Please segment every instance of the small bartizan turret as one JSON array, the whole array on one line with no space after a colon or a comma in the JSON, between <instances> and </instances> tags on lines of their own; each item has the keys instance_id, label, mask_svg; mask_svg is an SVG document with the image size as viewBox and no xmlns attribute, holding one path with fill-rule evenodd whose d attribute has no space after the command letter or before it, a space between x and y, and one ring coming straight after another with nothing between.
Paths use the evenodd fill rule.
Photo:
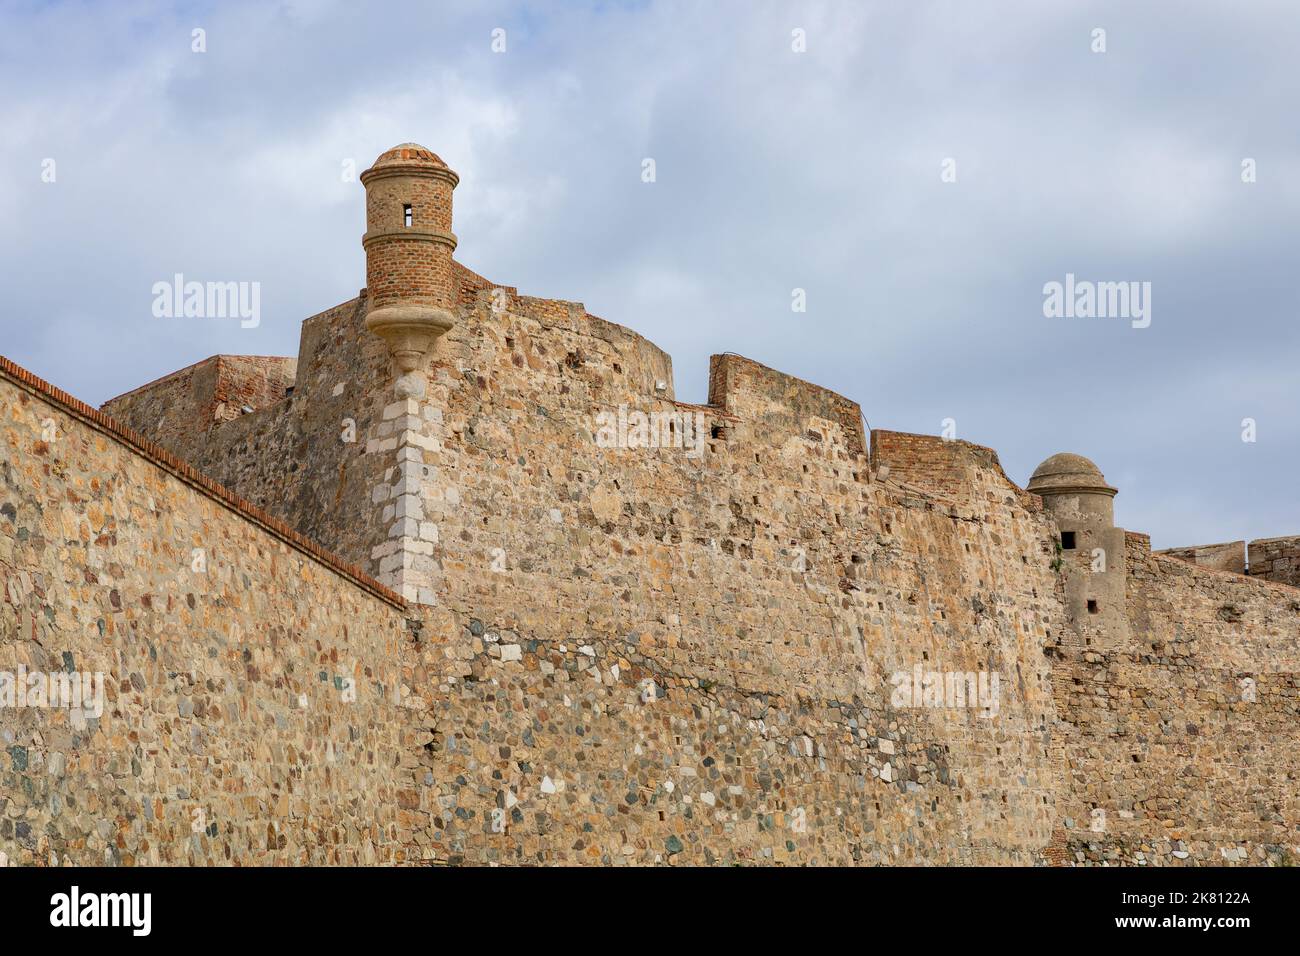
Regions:
<instances>
[{"instance_id":1,"label":"small bartizan turret","mask_svg":"<svg viewBox=\"0 0 1300 956\"><path fill-rule=\"evenodd\" d=\"M1114 525L1113 500L1118 490L1107 484L1099 468L1090 460L1077 454L1059 453L1045 460L1033 473L1026 490L1041 496L1046 511L1054 518L1060 533L1057 544L1065 581L1067 611L1080 634L1092 645L1110 645L1122 640L1129 633L1125 600L1126 574L1125 533Z\"/></svg>"},{"instance_id":2,"label":"small bartizan turret","mask_svg":"<svg viewBox=\"0 0 1300 956\"><path fill-rule=\"evenodd\" d=\"M434 152L410 142L384 152L359 178L366 190L367 228L362 240L366 255L368 306L365 327L385 340L401 373L399 393L422 384L424 363L437 338L455 323L452 256L457 244L452 228L452 192L460 179Z\"/></svg>"}]
</instances>

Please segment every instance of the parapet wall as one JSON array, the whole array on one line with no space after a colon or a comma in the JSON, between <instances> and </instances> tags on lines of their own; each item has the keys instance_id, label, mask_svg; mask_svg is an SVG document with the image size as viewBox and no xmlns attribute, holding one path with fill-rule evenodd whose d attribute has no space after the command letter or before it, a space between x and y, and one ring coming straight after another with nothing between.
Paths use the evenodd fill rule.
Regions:
<instances>
[{"instance_id":1,"label":"parapet wall","mask_svg":"<svg viewBox=\"0 0 1300 956\"><path fill-rule=\"evenodd\" d=\"M1300 536L1284 536L1247 542L1239 541L1221 544L1164 549L1156 553L1183 560L1202 567L1242 574L1276 583L1300 587Z\"/></svg>"},{"instance_id":2,"label":"parapet wall","mask_svg":"<svg viewBox=\"0 0 1300 956\"><path fill-rule=\"evenodd\" d=\"M1269 581L1300 587L1300 536L1288 536L1265 539L1258 539L1250 542L1248 548L1249 574L1254 577L1259 577Z\"/></svg>"},{"instance_id":3,"label":"parapet wall","mask_svg":"<svg viewBox=\"0 0 1300 956\"><path fill-rule=\"evenodd\" d=\"M1246 574L1246 541L1236 541L1226 543L1167 549L1163 549L1157 553L1182 560L1203 567L1239 574Z\"/></svg>"},{"instance_id":4,"label":"parapet wall","mask_svg":"<svg viewBox=\"0 0 1300 956\"><path fill-rule=\"evenodd\" d=\"M807 438L817 443L825 440L824 428L819 427L820 421L837 424L849 456L865 456L866 450L862 413L858 404L831 391L777 371L732 353L712 356L710 360L709 405L731 414L745 416L754 423L755 432L767 434L771 445L777 446L787 437Z\"/></svg>"},{"instance_id":5,"label":"parapet wall","mask_svg":"<svg viewBox=\"0 0 1300 956\"><path fill-rule=\"evenodd\" d=\"M881 473L882 466L887 466L889 479L938 498L955 501L965 500L983 484L979 476L987 473L1001 478L999 492L1014 497L1021 506L1032 511L1041 510L1041 501L1034 495L1027 493L1007 477L994 450L962 440L877 429L872 431L871 462L873 473Z\"/></svg>"},{"instance_id":6,"label":"parapet wall","mask_svg":"<svg viewBox=\"0 0 1300 956\"><path fill-rule=\"evenodd\" d=\"M186 460L192 459L199 451L208 431L218 424L236 419L244 414L283 402L295 382L296 359L279 357L218 355L214 356L106 402L103 411L137 432L144 434Z\"/></svg>"},{"instance_id":7,"label":"parapet wall","mask_svg":"<svg viewBox=\"0 0 1300 956\"><path fill-rule=\"evenodd\" d=\"M0 710L0 859L41 865L363 863L401 861L412 838L403 827L399 791L410 785L415 754L399 695L403 647L412 640L400 599L192 471L168 453L4 360L0 364L0 672L103 675L100 714L8 704Z\"/></svg>"}]
</instances>

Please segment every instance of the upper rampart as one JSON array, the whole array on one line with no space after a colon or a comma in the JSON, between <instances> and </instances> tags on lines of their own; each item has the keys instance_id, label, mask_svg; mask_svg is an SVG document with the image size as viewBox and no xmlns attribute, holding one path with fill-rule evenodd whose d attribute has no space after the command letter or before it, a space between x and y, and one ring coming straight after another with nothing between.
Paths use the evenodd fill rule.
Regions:
<instances>
[{"instance_id":1,"label":"upper rampart","mask_svg":"<svg viewBox=\"0 0 1300 956\"><path fill-rule=\"evenodd\" d=\"M1157 553L1184 560L1199 566L1243 574L1269 581L1300 587L1300 536L1277 537L1208 545L1163 549Z\"/></svg>"},{"instance_id":2,"label":"upper rampart","mask_svg":"<svg viewBox=\"0 0 1300 956\"><path fill-rule=\"evenodd\" d=\"M296 375L296 360L278 357L220 355L211 357L104 403L102 410L116 419L128 423L187 460L196 456L210 429L220 424L284 401L292 392Z\"/></svg>"}]
</instances>

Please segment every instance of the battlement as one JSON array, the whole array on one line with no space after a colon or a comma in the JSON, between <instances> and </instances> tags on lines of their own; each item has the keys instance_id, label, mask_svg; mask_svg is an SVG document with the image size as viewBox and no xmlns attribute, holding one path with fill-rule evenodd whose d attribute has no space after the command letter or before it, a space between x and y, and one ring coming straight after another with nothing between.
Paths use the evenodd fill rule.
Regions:
<instances>
[{"instance_id":1,"label":"battlement","mask_svg":"<svg viewBox=\"0 0 1300 956\"><path fill-rule=\"evenodd\" d=\"M1300 535L1295 535L1216 544L1162 549L1156 553L1188 562L1199 566L1300 587Z\"/></svg>"},{"instance_id":2,"label":"battlement","mask_svg":"<svg viewBox=\"0 0 1300 956\"><path fill-rule=\"evenodd\" d=\"M987 475L1030 511L1041 510L1041 502L1006 476L997 454L993 449L962 440L874 428L871 434L871 466L873 473L950 502L965 500L973 494L984 494Z\"/></svg>"},{"instance_id":3,"label":"battlement","mask_svg":"<svg viewBox=\"0 0 1300 956\"><path fill-rule=\"evenodd\" d=\"M866 456L866 448L862 413L858 404L829 390L775 370L733 353L711 356L708 395L710 405L749 422L754 434L767 436L772 445L778 445L784 436L796 436L818 442L826 441L828 437L814 425L819 420L837 424L845 444L844 450L849 457Z\"/></svg>"},{"instance_id":4,"label":"battlement","mask_svg":"<svg viewBox=\"0 0 1300 956\"><path fill-rule=\"evenodd\" d=\"M1248 573L1252 576L1279 583L1300 586L1300 535L1251 540L1248 545Z\"/></svg>"},{"instance_id":5,"label":"battlement","mask_svg":"<svg viewBox=\"0 0 1300 956\"><path fill-rule=\"evenodd\" d=\"M1246 571L1246 541L1240 541L1175 548L1161 549L1154 553L1180 559L1199 566L1244 575Z\"/></svg>"},{"instance_id":6,"label":"battlement","mask_svg":"<svg viewBox=\"0 0 1300 956\"><path fill-rule=\"evenodd\" d=\"M102 410L185 458L190 458L208 430L219 424L284 401L292 393L296 378L296 359L268 356L215 355L109 400L101 406Z\"/></svg>"},{"instance_id":7,"label":"battlement","mask_svg":"<svg viewBox=\"0 0 1300 956\"><path fill-rule=\"evenodd\" d=\"M1136 556L1141 557L1151 554L1151 542L1149 533L1125 530L1126 551Z\"/></svg>"}]
</instances>

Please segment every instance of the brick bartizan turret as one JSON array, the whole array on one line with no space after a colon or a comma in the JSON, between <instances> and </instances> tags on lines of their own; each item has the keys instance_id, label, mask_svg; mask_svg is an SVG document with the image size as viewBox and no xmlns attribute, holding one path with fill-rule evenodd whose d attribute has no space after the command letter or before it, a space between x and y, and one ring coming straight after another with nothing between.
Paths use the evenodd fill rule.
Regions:
<instances>
[{"instance_id":1,"label":"brick bartizan turret","mask_svg":"<svg viewBox=\"0 0 1300 956\"><path fill-rule=\"evenodd\" d=\"M1127 635L1126 584L1126 547L1124 530L1114 526L1113 501L1118 489L1108 485L1100 469L1090 460L1077 454L1059 453L1045 460L1032 475L1026 489L1040 496L1059 529L1058 549L1065 582L1066 610L1082 637L1095 646L1113 645Z\"/></svg>"},{"instance_id":2,"label":"brick bartizan turret","mask_svg":"<svg viewBox=\"0 0 1300 956\"><path fill-rule=\"evenodd\" d=\"M362 240L366 255L368 306L366 328L386 341L401 374L399 393L415 379L422 381L424 363L436 340L455 323L452 256L458 242L452 231L452 194L459 177L434 152L409 142L384 152L359 178L366 190L367 228Z\"/></svg>"}]
</instances>

